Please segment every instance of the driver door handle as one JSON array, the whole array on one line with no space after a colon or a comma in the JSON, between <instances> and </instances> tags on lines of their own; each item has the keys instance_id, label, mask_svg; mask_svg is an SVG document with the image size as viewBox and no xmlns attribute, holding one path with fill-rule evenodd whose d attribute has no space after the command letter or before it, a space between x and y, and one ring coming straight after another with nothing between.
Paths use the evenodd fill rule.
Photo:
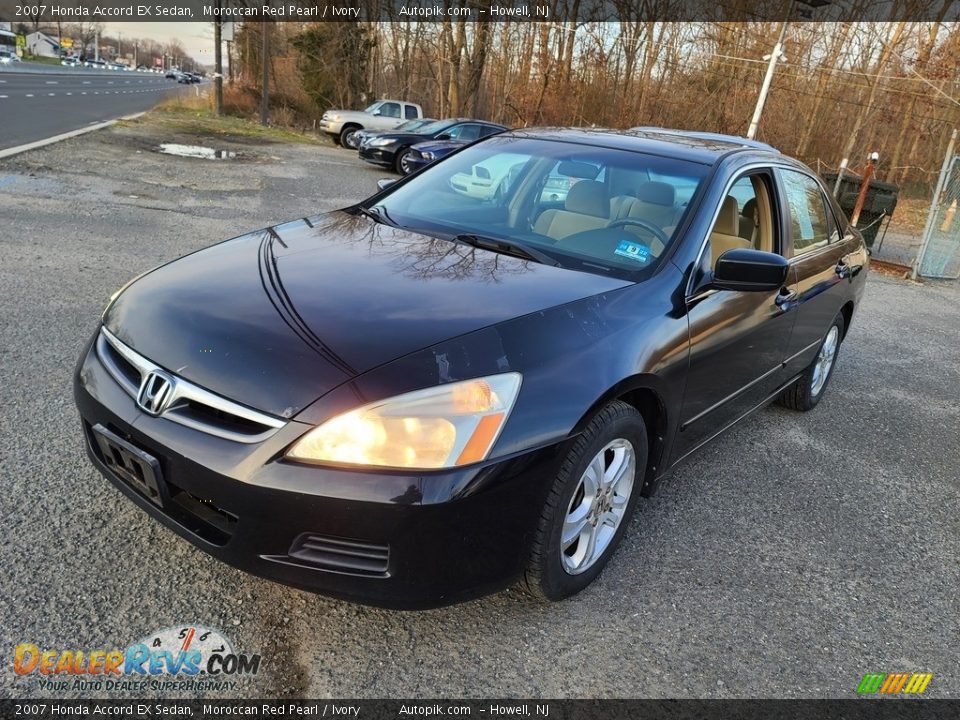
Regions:
<instances>
[{"instance_id":1,"label":"driver door handle","mask_svg":"<svg viewBox=\"0 0 960 720\"><path fill-rule=\"evenodd\" d=\"M781 307L795 300L798 296L798 292L788 287L782 287L779 292L775 300L775 304L780 307Z\"/></svg>"}]
</instances>

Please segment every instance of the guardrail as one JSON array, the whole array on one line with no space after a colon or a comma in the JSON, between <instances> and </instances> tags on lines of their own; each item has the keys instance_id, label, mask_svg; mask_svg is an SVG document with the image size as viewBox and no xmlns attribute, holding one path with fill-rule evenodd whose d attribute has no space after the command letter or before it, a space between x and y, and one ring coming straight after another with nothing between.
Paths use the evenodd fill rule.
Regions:
<instances>
[{"instance_id":1,"label":"guardrail","mask_svg":"<svg viewBox=\"0 0 960 720\"><path fill-rule=\"evenodd\" d=\"M74 67L59 65L49 65L40 63L20 62L0 65L0 73L43 74L68 74L100 76L106 74L127 76L134 75L145 77L152 77L163 78L165 74L151 72L102 69L83 67Z\"/></svg>"}]
</instances>

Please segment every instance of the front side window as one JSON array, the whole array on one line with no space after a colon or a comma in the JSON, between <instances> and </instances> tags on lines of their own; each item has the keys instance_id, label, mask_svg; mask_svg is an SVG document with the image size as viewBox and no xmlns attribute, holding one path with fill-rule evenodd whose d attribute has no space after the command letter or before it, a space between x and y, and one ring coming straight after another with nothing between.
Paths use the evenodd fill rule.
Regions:
<instances>
[{"instance_id":1,"label":"front side window","mask_svg":"<svg viewBox=\"0 0 960 720\"><path fill-rule=\"evenodd\" d=\"M794 256L814 250L829 243L834 230L830 219L821 188L814 179L802 173L790 170L779 170L789 212Z\"/></svg>"},{"instance_id":2,"label":"front side window","mask_svg":"<svg viewBox=\"0 0 960 720\"><path fill-rule=\"evenodd\" d=\"M479 138L480 130L480 126L473 124L462 124L452 128L448 133L451 138L466 141L472 141Z\"/></svg>"},{"instance_id":3,"label":"front side window","mask_svg":"<svg viewBox=\"0 0 960 720\"><path fill-rule=\"evenodd\" d=\"M377 206L390 222L424 234L449 239L461 234L517 242L564 267L630 279L641 279L652 272L674 239L687 207L680 199L702 182L708 170L707 165L636 152L525 137L498 135L481 141L422 171L381 199ZM623 183L615 187L611 178L628 176L637 181L629 188Z\"/></svg>"},{"instance_id":4,"label":"front side window","mask_svg":"<svg viewBox=\"0 0 960 720\"><path fill-rule=\"evenodd\" d=\"M381 105L379 109L381 116L393 118L400 118L400 106L398 103L386 102Z\"/></svg>"}]
</instances>

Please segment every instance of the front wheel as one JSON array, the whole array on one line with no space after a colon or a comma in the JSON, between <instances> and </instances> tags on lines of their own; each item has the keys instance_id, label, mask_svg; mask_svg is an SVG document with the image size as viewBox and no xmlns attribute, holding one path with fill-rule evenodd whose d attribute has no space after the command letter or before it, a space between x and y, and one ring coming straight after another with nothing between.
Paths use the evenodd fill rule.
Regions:
<instances>
[{"instance_id":1,"label":"front wheel","mask_svg":"<svg viewBox=\"0 0 960 720\"><path fill-rule=\"evenodd\" d=\"M410 163L410 156L412 152L410 148L403 148L397 153L395 163L395 169L398 174L403 175L409 174L413 169Z\"/></svg>"},{"instance_id":2,"label":"front wheel","mask_svg":"<svg viewBox=\"0 0 960 720\"><path fill-rule=\"evenodd\" d=\"M356 150L358 146L356 134L361 128L354 126L348 126L343 128L339 136L341 145L345 148L353 150Z\"/></svg>"},{"instance_id":3,"label":"front wheel","mask_svg":"<svg viewBox=\"0 0 960 720\"><path fill-rule=\"evenodd\" d=\"M614 401L594 416L584 431L573 441L543 508L524 580L527 591L539 598L556 601L580 592L598 576L615 551L634 511L647 462L647 434L643 419L636 409L621 401Z\"/></svg>"},{"instance_id":4,"label":"front wheel","mask_svg":"<svg viewBox=\"0 0 960 720\"><path fill-rule=\"evenodd\" d=\"M781 393L777 400L778 404L794 410L805 412L813 409L823 396L834 369L837 356L842 341L845 322L842 314L838 314L826 333L815 358L798 379Z\"/></svg>"}]
</instances>

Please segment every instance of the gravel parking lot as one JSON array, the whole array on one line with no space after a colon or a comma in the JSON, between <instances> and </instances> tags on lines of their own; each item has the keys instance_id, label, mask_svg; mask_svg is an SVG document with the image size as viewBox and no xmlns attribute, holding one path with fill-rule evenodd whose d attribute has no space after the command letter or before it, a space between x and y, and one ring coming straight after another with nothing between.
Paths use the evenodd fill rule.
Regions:
<instances>
[{"instance_id":1,"label":"gravel parking lot","mask_svg":"<svg viewBox=\"0 0 960 720\"><path fill-rule=\"evenodd\" d=\"M772 407L744 422L668 480L654 499L642 501L623 546L598 583L579 596L554 606L536 605L515 591L423 614L383 611L319 597L253 578L214 560L145 516L102 478L85 459L70 387L71 370L110 293L143 269L249 229L345 205L371 193L383 173L338 148L219 137L211 146L236 152L235 159L216 161L168 157L155 152L157 143L199 140L146 120L58 144L0 162L0 300L4 320L0 325L0 511L5 527L0 537L0 646L3 656L0 697L51 696L12 672L12 647L21 642L66 649L122 647L156 629L192 622L223 629L239 649L263 654L262 673L239 681L233 696L378 697L851 697L864 672L932 671L928 696L960 698L960 471L960 287L956 284L912 284L873 274L824 403L806 416ZM84 696L69 689L56 697Z\"/></svg>"}]
</instances>

